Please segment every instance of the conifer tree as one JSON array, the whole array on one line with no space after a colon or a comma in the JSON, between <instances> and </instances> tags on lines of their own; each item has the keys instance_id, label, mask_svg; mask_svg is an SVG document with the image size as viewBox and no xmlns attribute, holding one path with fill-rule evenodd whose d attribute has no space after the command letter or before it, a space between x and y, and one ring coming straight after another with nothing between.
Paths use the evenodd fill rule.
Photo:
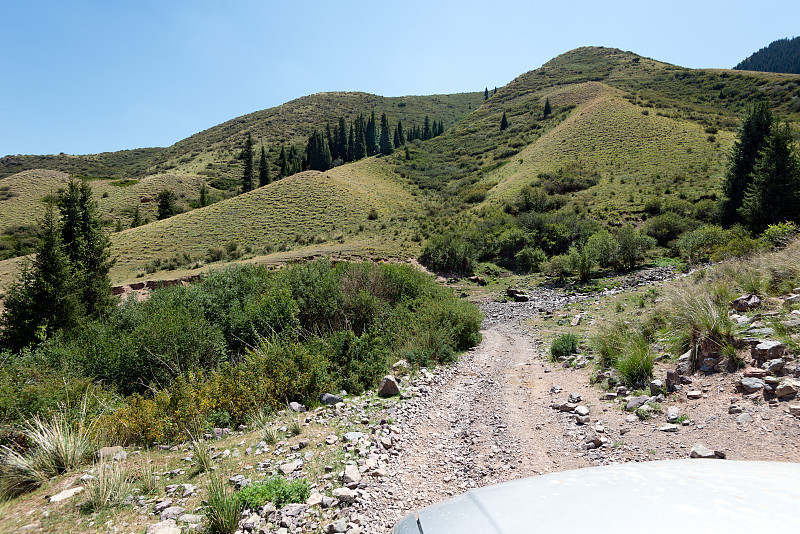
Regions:
<instances>
[{"instance_id":1,"label":"conifer tree","mask_svg":"<svg viewBox=\"0 0 800 534\"><path fill-rule=\"evenodd\" d=\"M142 223L139 205L138 206L138 203L136 204L131 224L131 228L135 228L141 225Z\"/></svg>"},{"instance_id":2,"label":"conifer tree","mask_svg":"<svg viewBox=\"0 0 800 534\"><path fill-rule=\"evenodd\" d=\"M428 140L432 138L432 134L429 119L429 118L426 114L424 121L424 128L422 134L422 140Z\"/></svg>"},{"instance_id":3,"label":"conifer tree","mask_svg":"<svg viewBox=\"0 0 800 534\"><path fill-rule=\"evenodd\" d=\"M406 144L405 151L405 158L406 160L410 160L411 158L409 149L407 145Z\"/></svg>"},{"instance_id":4,"label":"conifer tree","mask_svg":"<svg viewBox=\"0 0 800 534\"><path fill-rule=\"evenodd\" d=\"M800 165L792 145L792 134L788 124L781 127L776 126L768 137L764 146L759 154L753 170L750 182L744 194L739 214L750 229L755 232L761 232L771 224L788 221L800 222Z\"/></svg>"},{"instance_id":5,"label":"conifer tree","mask_svg":"<svg viewBox=\"0 0 800 534\"><path fill-rule=\"evenodd\" d=\"M171 217L177 213L177 208L175 204L175 195L170 189L164 189L158 193L157 198L158 208L158 212L157 216L158 220L162 220Z\"/></svg>"},{"instance_id":6,"label":"conifer tree","mask_svg":"<svg viewBox=\"0 0 800 534\"><path fill-rule=\"evenodd\" d=\"M485 88L484 96L484 100L487 100L489 96L489 93L488 88L489 87Z\"/></svg>"},{"instance_id":7,"label":"conifer tree","mask_svg":"<svg viewBox=\"0 0 800 534\"><path fill-rule=\"evenodd\" d=\"M270 183L269 164L264 147L262 143L259 164L259 187L262 187ZM205 188L205 184L203 187Z\"/></svg>"},{"instance_id":8,"label":"conifer tree","mask_svg":"<svg viewBox=\"0 0 800 534\"><path fill-rule=\"evenodd\" d=\"M378 150L377 137L377 128L374 111L373 109L370 119L368 120L365 132L365 137L367 156L372 156L376 154Z\"/></svg>"},{"instance_id":9,"label":"conifer tree","mask_svg":"<svg viewBox=\"0 0 800 534\"><path fill-rule=\"evenodd\" d=\"M332 161L329 146L321 132L315 130L308 140L306 151L306 169L321 171L325 171L331 168Z\"/></svg>"},{"instance_id":10,"label":"conifer tree","mask_svg":"<svg viewBox=\"0 0 800 534\"><path fill-rule=\"evenodd\" d=\"M742 122L737 139L732 150L728 167L723 184L723 196L720 207L720 215L723 226L729 226L742 220L739 211L742 206L745 192L748 188L759 153L765 146L773 126L773 117L769 105L765 102L754 104Z\"/></svg>"},{"instance_id":11,"label":"conifer tree","mask_svg":"<svg viewBox=\"0 0 800 534\"><path fill-rule=\"evenodd\" d=\"M109 252L110 240L103 229L98 207L92 196L92 190L87 182L71 180L67 185L67 189L59 194L58 205L61 216L61 240L75 277L80 299L87 315L98 317L112 306L110 280L108 273L113 264Z\"/></svg>"},{"instance_id":12,"label":"conifer tree","mask_svg":"<svg viewBox=\"0 0 800 534\"><path fill-rule=\"evenodd\" d=\"M348 137L347 126L344 117L340 117L337 132L337 153L343 162L349 161Z\"/></svg>"},{"instance_id":13,"label":"conifer tree","mask_svg":"<svg viewBox=\"0 0 800 534\"><path fill-rule=\"evenodd\" d=\"M201 187L199 201L200 207L207 207L210 203L208 196L208 191L207 187L204 182ZM136 215L138 218L138 205L137 207Z\"/></svg>"},{"instance_id":14,"label":"conifer tree","mask_svg":"<svg viewBox=\"0 0 800 534\"><path fill-rule=\"evenodd\" d=\"M333 135L329 123L326 123L325 139L327 143L328 147L328 152L331 156L331 159L335 159L334 155L337 151L337 147L335 144Z\"/></svg>"},{"instance_id":15,"label":"conifer tree","mask_svg":"<svg viewBox=\"0 0 800 534\"><path fill-rule=\"evenodd\" d=\"M380 140L379 147L381 154L386 155L390 155L393 151L393 146L392 142L390 138L390 129L387 118L384 112L381 117L381 125Z\"/></svg>"},{"instance_id":16,"label":"conifer tree","mask_svg":"<svg viewBox=\"0 0 800 534\"><path fill-rule=\"evenodd\" d=\"M365 119L360 115L356 120L355 127L354 153L353 160L356 161L362 159L367 156L366 127Z\"/></svg>"},{"instance_id":17,"label":"conifer tree","mask_svg":"<svg viewBox=\"0 0 800 534\"><path fill-rule=\"evenodd\" d=\"M242 192L245 193L251 191L253 187L253 165L252 142L252 137L249 131L245 143L245 145L241 153L240 157L243 161L242 188Z\"/></svg>"},{"instance_id":18,"label":"conifer tree","mask_svg":"<svg viewBox=\"0 0 800 534\"><path fill-rule=\"evenodd\" d=\"M281 150L279 156L279 166L280 164L279 178L285 177L289 175L289 164L286 151L284 146L281 146Z\"/></svg>"},{"instance_id":19,"label":"conifer tree","mask_svg":"<svg viewBox=\"0 0 800 534\"><path fill-rule=\"evenodd\" d=\"M500 131L503 131L507 129L509 125L506 114L504 111L503 113L500 124Z\"/></svg>"},{"instance_id":20,"label":"conifer tree","mask_svg":"<svg viewBox=\"0 0 800 534\"><path fill-rule=\"evenodd\" d=\"M398 140L397 147L405 145L405 141L406 142L401 120L398 120L398 122L396 128L396 133Z\"/></svg>"},{"instance_id":21,"label":"conifer tree","mask_svg":"<svg viewBox=\"0 0 800 534\"><path fill-rule=\"evenodd\" d=\"M549 100L549 98L546 98L546 99L543 112L543 117L548 117L552 112L551 106Z\"/></svg>"},{"instance_id":22,"label":"conifer tree","mask_svg":"<svg viewBox=\"0 0 800 534\"><path fill-rule=\"evenodd\" d=\"M444 130L443 121L439 121L437 136L443 134L444 132Z\"/></svg>"},{"instance_id":23,"label":"conifer tree","mask_svg":"<svg viewBox=\"0 0 800 534\"><path fill-rule=\"evenodd\" d=\"M20 277L11 285L6 293L4 304L5 308L0 323L3 327L0 339L4 347L16 352L34 343L40 342L62 329L69 329L77 325L79 318L85 313L80 298L80 293L74 271L61 239L61 231L52 205L48 204L44 219L41 224L42 236L34 257L31 262L23 267Z\"/></svg>"},{"instance_id":24,"label":"conifer tree","mask_svg":"<svg viewBox=\"0 0 800 534\"><path fill-rule=\"evenodd\" d=\"M349 130L347 150L347 162L353 161L356 159L355 154L355 136L353 123L351 121Z\"/></svg>"}]
</instances>

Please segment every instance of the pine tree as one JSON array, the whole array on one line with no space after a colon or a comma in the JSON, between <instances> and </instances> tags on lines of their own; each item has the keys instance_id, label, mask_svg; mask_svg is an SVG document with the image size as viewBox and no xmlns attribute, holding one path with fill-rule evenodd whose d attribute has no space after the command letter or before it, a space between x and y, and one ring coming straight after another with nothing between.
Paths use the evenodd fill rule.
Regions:
<instances>
[{"instance_id":1,"label":"pine tree","mask_svg":"<svg viewBox=\"0 0 800 534\"><path fill-rule=\"evenodd\" d=\"M281 150L279 156L280 171L279 172L279 178L285 177L289 175L289 164L286 151L284 146L281 146Z\"/></svg>"},{"instance_id":2,"label":"pine tree","mask_svg":"<svg viewBox=\"0 0 800 534\"><path fill-rule=\"evenodd\" d=\"M48 204L45 216L41 223L42 235L33 260L23 267L20 277L12 283L6 293L3 313L0 323L3 327L0 339L4 347L16 352L27 346L44 340L60 330L74 328L85 311L81 303L79 289L74 272L61 239L61 230L55 216L53 206Z\"/></svg>"},{"instance_id":3,"label":"pine tree","mask_svg":"<svg viewBox=\"0 0 800 534\"><path fill-rule=\"evenodd\" d=\"M72 180L67 184L67 189L59 194L58 207L61 214L61 241L75 275L75 282L79 290L79 297L85 309L85 313L93 317L98 317L112 306L110 280L108 273L113 264L109 252L110 240L103 229L98 207L92 196L92 190L88 183Z\"/></svg>"},{"instance_id":4,"label":"pine tree","mask_svg":"<svg viewBox=\"0 0 800 534\"><path fill-rule=\"evenodd\" d=\"M398 120L398 122L396 128L396 134L398 138L398 142L397 147L405 145L406 141L403 128L402 125L402 121Z\"/></svg>"},{"instance_id":5,"label":"pine tree","mask_svg":"<svg viewBox=\"0 0 800 534\"><path fill-rule=\"evenodd\" d=\"M270 183L269 167L269 163L267 159L265 148L262 143L259 164L259 187L262 187Z\"/></svg>"},{"instance_id":6,"label":"pine tree","mask_svg":"<svg viewBox=\"0 0 800 534\"><path fill-rule=\"evenodd\" d=\"M406 146L405 149L405 158L406 160L410 160L411 158L408 146Z\"/></svg>"},{"instance_id":7,"label":"pine tree","mask_svg":"<svg viewBox=\"0 0 800 534\"><path fill-rule=\"evenodd\" d=\"M162 220L171 217L177 213L177 208L175 204L175 195L170 189L164 189L157 194L158 212L157 219Z\"/></svg>"},{"instance_id":8,"label":"pine tree","mask_svg":"<svg viewBox=\"0 0 800 534\"><path fill-rule=\"evenodd\" d=\"M328 147L328 152L332 158L330 159L334 159L338 156L333 155L337 153L337 145L335 144L333 134L330 128L330 124L326 123L325 137Z\"/></svg>"},{"instance_id":9,"label":"pine tree","mask_svg":"<svg viewBox=\"0 0 800 534\"><path fill-rule=\"evenodd\" d=\"M769 105L762 101L751 108L741 124L737 140L732 150L728 167L723 184L723 196L720 207L720 215L723 226L729 226L741 221L741 217L739 211L742 206L745 192L748 188L759 153L766 144L773 126L773 117Z\"/></svg>"},{"instance_id":10,"label":"pine tree","mask_svg":"<svg viewBox=\"0 0 800 534\"><path fill-rule=\"evenodd\" d=\"M367 156L366 127L365 119L360 115L356 120L355 127L354 156L352 160L356 161L362 159Z\"/></svg>"},{"instance_id":11,"label":"pine tree","mask_svg":"<svg viewBox=\"0 0 800 534\"><path fill-rule=\"evenodd\" d=\"M305 168L310 170L325 171L331 168L332 162L328 144L325 140L323 135L320 131L315 130L308 140L306 151L306 163Z\"/></svg>"},{"instance_id":12,"label":"pine tree","mask_svg":"<svg viewBox=\"0 0 800 534\"><path fill-rule=\"evenodd\" d=\"M347 160L348 162L356 160L355 151L356 151L355 146L355 136L353 123L351 121L349 130L347 150Z\"/></svg>"},{"instance_id":13,"label":"pine tree","mask_svg":"<svg viewBox=\"0 0 800 534\"><path fill-rule=\"evenodd\" d=\"M792 134L788 124L781 127L775 127L767 139L765 145L759 154L752 173L750 182L744 193L742 205L738 212L747 226L754 232L761 232L771 224L788 221L800 222L800 165L792 146Z\"/></svg>"},{"instance_id":14,"label":"pine tree","mask_svg":"<svg viewBox=\"0 0 800 534\"><path fill-rule=\"evenodd\" d=\"M207 207L210 203L208 196L208 190L205 183L201 187L199 201L200 207ZM138 214L138 205L137 207L137 216Z\"/></svg>"},{"instance_id":15,"label":"pine tree","mask_svg":"<svg viewBox=\"0 0 800 534\"><path fill-rule=\"evenodd\" d=\"M551 106L549 100L549 98L546 98L546 99L543 112L543 117L548 117L552 112Z\"/></svg>"},{"instance_id":16,"label":"pine tree","mask_svg":"<svg viewBox=\"0 0 800 534\"><path fill-rule=\"evenodd\" d=\"M365 132L365 137L367 156L373 156L378 152L377 135L377 127L375 119L375 114L373 109L370 119L368 120Z\"/></svg>"},{"instance_id":17,"label":"pine tree","mask_svg":"<svg viewBox=\"0 0 800 534\"><path fill-rule=\"evenodd\" d=\"M245 145L240 155L240 159L243 159L242 192L245 193L251 191L253 187L253 164L252 141L252 137L250 133L248 133Z\"/></svg>"},{"instance_id":18,"label":"pine tree","mask_svg":"<svg viewBox=\"0 0 800 534\"><path fill-rule=\"evenodd\" d=\"M422 140L428 140L432 138L432 134L429 119L429 118L426 114L424 121L424 128L422 134Z\"/></svg>"},{"instance_id":19,"label":"pine tree","mask_svg":"<svg viewBox=\"0 0 800 534\"><path fill-rule=\"evenodd\" d=\"M131 224L131 228L135 228L141 225L142 223L139 204L136 204Z\"/></svg>"},{"instance_id":20,"label":"pine tree","mask_svg":"<svg viewBox=\"0 0 800 534\"><path fill-rule=\"evenodd\" d=\"M484 96L484 100L487 100L489 96L489 94L488 87L485 88Z\"/></svg>"},{"instance_id":21,"label":"pine tree","mask_svg":"<svg viewBox=\"0 0 800 534\"><path fill-rule=\"evenodd\" d=\"M500 124L500 131L502 131L506 130L509 126L509 125L505 111L503 113Z\"/></svg>"},{"instance_id":22,"label":"pine tree","mask_svg":"<svg viewBox=\"0 0 800 534\"><path fill-rule=\"evenodd\" d=\"M347 125L344 117L340 117L337 132L337 153L339 158L341 158L342 162L347 162L349 157Z\"/></svg>"},{"instance_id":23,"label":"pine tree","mask_svg":"<svg viewBox=\"0 0 800 534\"><path fill-rule=\"evenodd\" d=\"M386 155L390 155L393 151L393 146L392 142L390 138L390 129L387 118L385 112L381 116L381 125L380 140L379 147L381 154Z\"/></svg>"},{"instance_id":24,"label":"pine tree","mask_svg":"<svg viewBox=\"0 0 800 534\"><path fill-rule=\"evenodd\" d=\"M437 136L440 135L441 135L445 132L444 131L443 121L439 121Z\"/></svg>"}]
</instances>

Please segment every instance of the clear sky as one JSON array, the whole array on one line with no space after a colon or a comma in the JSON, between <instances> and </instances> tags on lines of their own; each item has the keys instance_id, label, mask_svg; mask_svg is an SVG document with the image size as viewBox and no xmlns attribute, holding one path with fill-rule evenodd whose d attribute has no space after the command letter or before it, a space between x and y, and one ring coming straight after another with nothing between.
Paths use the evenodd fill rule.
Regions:
<instances>
[{"instance_id":1,"label":"clear sky","mask_svg":"<svg viewBox=\"0 0 800 534\"><path fill-rule=\"evenodd\" d=\"M377 1L135 0L0 0L0 55L0 154L83 154L132 148L170 145L190 135L240 115L279 105L298 97L324 91L362 91L388 96L465 92L500 86L566 51L585 45L616 47L680 66L729 68L771 41L800 34L800 4L797 0L727 1L629 1L433 0Z\"/></svg>"}]
</instances>

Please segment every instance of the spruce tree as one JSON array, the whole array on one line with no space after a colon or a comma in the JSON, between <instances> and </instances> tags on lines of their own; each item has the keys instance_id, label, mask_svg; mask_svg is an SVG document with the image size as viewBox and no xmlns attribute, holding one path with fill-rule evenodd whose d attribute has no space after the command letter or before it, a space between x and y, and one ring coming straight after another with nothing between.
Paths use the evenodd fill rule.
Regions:
<instances>
[{"instance_id":1,"label":"spruce tree","mask_svg":"<svg viewBox=\"0 0 800 534\"><path fill-rule=\"evenodd\" d=\"M201 186L199 202L200 207L207 207L210 203L208 196L208 190L205 183ZM138 205L137 207L137 217L138 215Z\"/></svg>"},{"instance_id":2,"label":"spruce tree","mask_svg":"<svg viewBox=\"0 0 800 534\"><path fill-rule=\"evenodd\" d=\"M422 140L428 140L432 138L432 134L430 124L429 118L426 114L424 121L424 128L422 134Z\"/></svg>"},{"instance_id":3,"label":"spruce tree","mask_svg":"<svg viewBox=\"0 0 800 534\"><path fill-rule=\"evenodd\" d=\"M269 164L264 147L262 143L259 164L259 187L262 187L270 183Z\"/></svg>"},{"instance_id":4,"label":"spruce tree","mask_svg":"<svg viewBox=\"0 0 800 534\"><path fill-rule=\"evenodd\" d=\"M164 189L157 194L158 212L157 216L158 220L162 220L171 217L177 213L177 208L175 202L175 195L170 189Z\"/></svg>"},{"instance_id":5,"label":"spruce tree","mask_svg":"<svg viewBox=\"0 0 800 534\"><path fill-rule=\"evenodd\" d=\"M367 156L366 127L366 123L364 117L360 115L356 120L355 127L354 156L352 160L356 161L362 159Z\"/></svg>"},{"instance_id":6,"label":"spruce tree","mask_svg":"<svg viewBox=\"0 0 800 534\"><path fill-rule=\"evenodd\" d=\"M355 146L355 136L353 123L351 121L349 130L347 150L347 162L353 161L356 159L355 152L356 151Z\"/></svg>"},{"instance_id":7,"label":"spruce tree","mask_svg":"<svg viewBox=\"0 0 800 534\"><path fill-rule=\"evenodd\" d=\"M135 228L141 225L142 223L139 204L137 202L134 212L131 224L131 228Z\"/></svg>"},{"instance_id":8,"label":"spruce tree","mask_svg":"<svg viewBox=\"0 0 800 534\"><path fill-rule=\"evenodd\" d=\"M74 273L75 279L79 292L79 297L85 309L85 313L93 317L98 317L112 306L110 278L108 274L113 263L109 252L110 240L103 229L98 207L92 196L92 190L87 182L71 180L67 185L67 189L59 194L58 205L61 216L61 240Z\"/></svg>"},{"instance_id":9,"label":"spruce tree","mask_svg":"<svg viewBox=\"0 0 800 534\"><path fill-rule=\"evenodd\" d=\"M489 93L488 88L489 87L485 88L484 96L484 100L487 100L489 96Z\"/></svg>"},{"instance_id":10,"label":"spruce tree","mask_svg":"<svg viewBox=\"0 0 800 534\"><path fill-rule=\"evenodd\" d=\"M402 125L402 121L398 120L397 126L396 129L396 133L399 141L397 147L405 145L406 140Z\"/></svg>"},{"instance_id":11,"label":"spruce tree","mask_svg":"<svg viewBox=\"0 0 800 534\"><path fill-rule=\"evenodd\" d=\"M504 111L503 113L500 124L500 131L502 131L506 130L509 126L506 113Z\"/></svg>"},{"instance_id":12,"label":"spruce tree","mask_svg":"<svg viewBox=\"0 0 800 534\"><path fill-rule=\"evenodd\" d=\"M306 151L306 168L312 170L325 171L331 168L332 161L329 146L321 132L315 130L308 140Z\"/></svg>"},{"instance_id":13,"label":"spruce tree","mask_svg":"<svg viewBox=\"0 0 800 534\"><path fill-rule=\"evenodd\" d=\"M393 145L390 136L390 129L387 118L385 112L381 116L381 125L380 140L379 147L381 154L386 155L390 155L393 151Z\"/></svg>"},{"instance_id":14,"label":"spruce tree","mask_svg":"<svg viewBox=\"0 0 800 534\"><path fill-rule=\"evenodd\" d=\"M286 151L284 146L281 146L281 150L279 156L279 163L280 167L279 174L279 178L285 177L289 175L289 164Z\"/></svg>"},{"instance_id":15,"label":"spruce tree","mask_svg":"<svg viewBox=\"0 0 800 534\"><path fill-rule=\"evenodd\" d=\"M742 206L745 192L748 188L759 153L765 146L773 126L773 117L769 105L765 102L754 104L742 122L737 139L732 150L728 167L723 184L723 196L720 206L720 215L723 226L729 226L742 221L739 211Z\"/></svg>"},{"instance_id":16,"label":"spruce tree","mask_svg":"<svg viewBox=\"0 0 800 534\"><path fill-rule=\"evenodd\" d=\"M367 123L365 133L365 137L367 156L373 156L378 152L377 133L377 128L374 110L373 110L370 118Z\"/></svg>"},{"instance_id":17,"label":"spruce tree","mask_svg":"<svg viewBox=\"0 0 800 534\"><path fill-rule=\"evenodd\" d=\"M765 145L759 154L752 173L750 182L744 193L742 205L738 212L747 226L754 232L761 232L771 224L788 221L800 222L800 165L792 145L792 134L788 124L781 127L776 126L767 139Z\"/></svg>"},{"instance_id":18,"label":"spruce tree","mask_svg":"<svg viewBox=\"0 0 800 534\"><path fill-rule=\"evenodd\" d=\"M346 122L344 117L340 117L337 132L337 152L342 161L347 163L349 154L348 143L348 135Z\"/></svg>"},{"instance_id":19,"label":"spruce tree","mask_svg":"<svg viewBox=\"0 0 800 534\"><path fill-rule=\"evenodd\" d=\"M240 159L243 161L242 186L242 192L245 193L251 191L253 187L253 164L252 141L252 135L248 132L244 147L240 155Z\"/></svg>"},{"instance_id":20,"label":"spruce tree","mask_svg":"<svg viewBox=\"0 0 800 534\"><path fill-rule=\"evenodd\" d=\"M30 345L44 340L60 330L74 328L85 311L81 303L79 287L71 264L61 239L61 231L52 205L48 204L44 219L41 223L42 235L34 257L30 263L24 266L18 279L13 282L6 292L3 315L0 319L3 328L0 338L4 347L16 352Z\"/></svg>"},{"instance_id":21,"label":"spruce tree","mask_svg":"<svg viewBox=\"0 0 800 534\"><path fill-rule=\"evenodd\" d=\"M551 106L549 100L549 98L546 98L546 99L543 112L543 117L548 117L552 112Z\"/></svg>"}]
</instances>

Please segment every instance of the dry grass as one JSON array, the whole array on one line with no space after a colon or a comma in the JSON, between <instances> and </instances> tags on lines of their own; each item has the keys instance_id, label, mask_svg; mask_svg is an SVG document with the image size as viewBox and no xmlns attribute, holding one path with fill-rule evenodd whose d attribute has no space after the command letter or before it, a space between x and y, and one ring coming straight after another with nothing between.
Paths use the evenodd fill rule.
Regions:
<instances>
[{"instance_id":1,"label":"dry grass","mask_svg":"<svg viewBox=\"0 0 800 534\"><path fill-rule=\"evenodd\" d=\"M96 512L105 508L122 505L126 497L131 493L133 475L122 462L115 462L107 463L103 462L94 466L94 478L87 483L85 492L86 496L84 507L88 510Z\"/></svg>"}]
</instances>

